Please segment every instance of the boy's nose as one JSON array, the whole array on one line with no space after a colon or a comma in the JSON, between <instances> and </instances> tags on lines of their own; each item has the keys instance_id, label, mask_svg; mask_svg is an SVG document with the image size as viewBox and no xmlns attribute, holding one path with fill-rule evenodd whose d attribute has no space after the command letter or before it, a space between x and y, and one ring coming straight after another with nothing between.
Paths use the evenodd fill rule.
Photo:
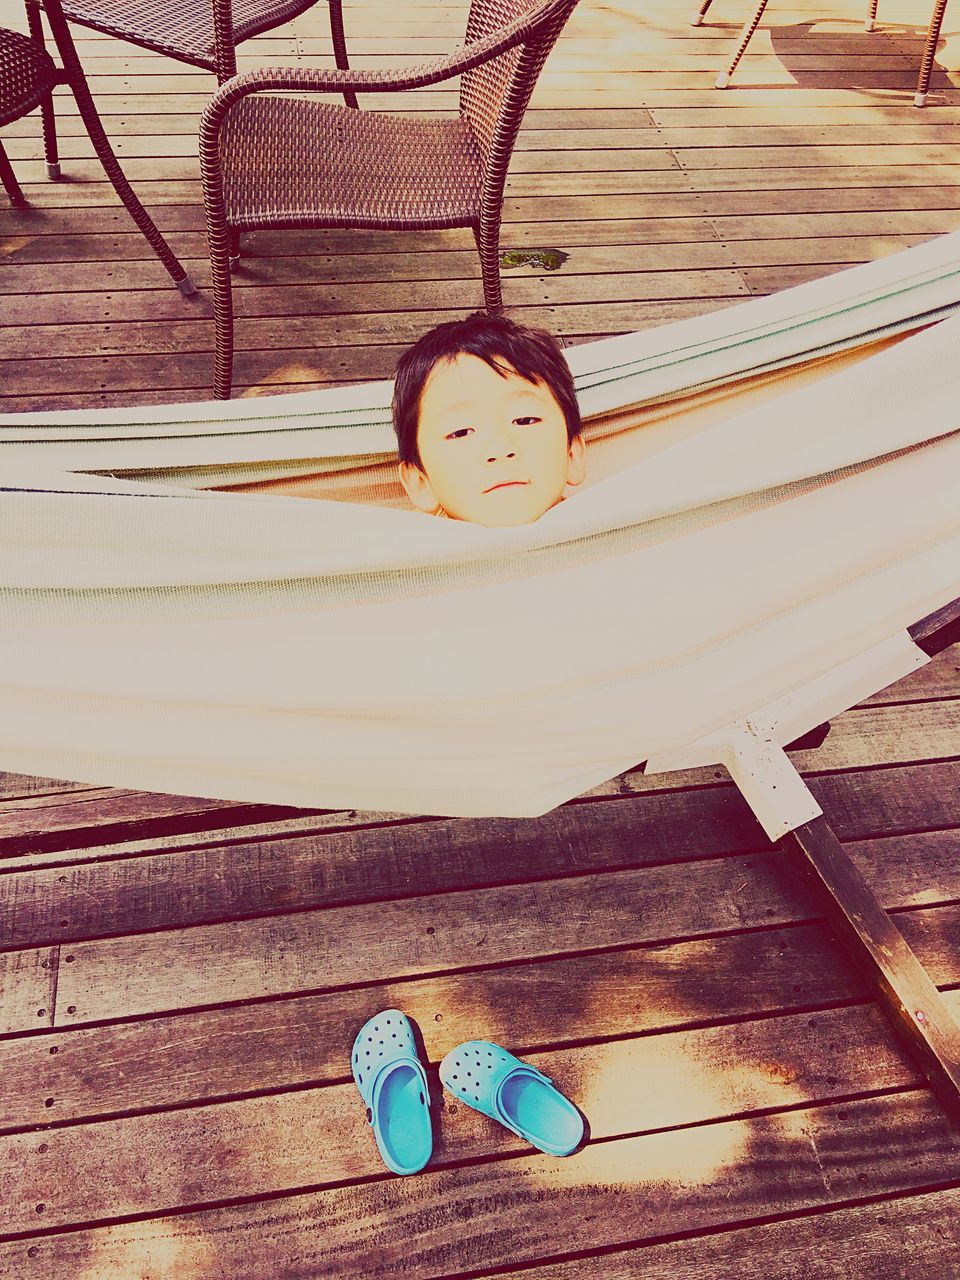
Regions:
<instances>
[{"instance_id":1,"label":"boy's nose","mask_svg":"<svg viewBox=\"0 0 960 1280\"><path fill-rule=\"evenodd\" d=\"M511 451L507 452L499 450L488 457L487 461L492 463L502 459L505 460L514 459L516 455L515 451Z\"/></svg>"}]
</instances>

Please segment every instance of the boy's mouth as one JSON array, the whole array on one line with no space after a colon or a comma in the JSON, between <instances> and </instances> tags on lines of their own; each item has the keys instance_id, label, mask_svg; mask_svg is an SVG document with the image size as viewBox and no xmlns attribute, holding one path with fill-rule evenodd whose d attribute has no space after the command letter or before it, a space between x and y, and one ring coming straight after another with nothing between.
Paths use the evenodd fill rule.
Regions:
<instances>
[{"instance_id":1,"label":"boy's mouth","mask_svg":"<svg viewBox=\"0 0 960 1280\"><path fill-rule=\"evenodd\" d=\"M512 487L523 487L530 482L516 480L514 481L501 482L483 490L485 494L501 489Z\"/></svg>"}]
</instances>

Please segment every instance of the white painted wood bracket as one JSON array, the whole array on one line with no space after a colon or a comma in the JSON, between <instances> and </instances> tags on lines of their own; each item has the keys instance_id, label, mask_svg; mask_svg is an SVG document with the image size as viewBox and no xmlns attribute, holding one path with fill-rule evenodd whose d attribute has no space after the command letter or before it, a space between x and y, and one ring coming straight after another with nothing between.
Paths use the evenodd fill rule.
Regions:
<instances>
[{"instance_id":1,"label":"white painted wood bracket","mask_svg":"<svg viewBox=\"0 0 960 1280\"><path fill-rule=\"evenodd\" d=\"M721 760L751 808L770 840L775 842L788 832L822 815L823 811L777 740L774 729L759 725L750 720L738 722L728 728Z\"/></svg>"},{"instance_id":2,"label":"white painted wood bracket","mask_svg":"<svg viewBox=\"0 0 960 1280\"><path fill-rule=\"evenodd\" d=\"M772 842L823 813L782 748L810 730L929 662L929 657L903 631L741 719L703 737L685 747L657 754L647 759L646 775L719 763L725 766Z\"/></svg>"}]
</instances>

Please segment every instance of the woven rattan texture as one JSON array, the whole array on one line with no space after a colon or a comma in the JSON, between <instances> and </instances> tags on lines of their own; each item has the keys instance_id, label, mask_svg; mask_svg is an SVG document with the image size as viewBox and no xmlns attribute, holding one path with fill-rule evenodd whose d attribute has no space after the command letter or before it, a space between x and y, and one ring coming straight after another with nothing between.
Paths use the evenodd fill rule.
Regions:
<instances>
[{"instance_id":1,"label":"woven rattan texture","mask_svg":"<svg viewBox=\"0 0 960 1280\"><path fill-rule=\"evenodd\" d=\"M48 54L28 37L0 27L0 125L8 123L28 113L40 103L58 79L57 68Z\"/></svg>"},{"instance_id":2,"label":"woven rattan texture","mask_svg":"<svg viewBox=\"0 0 960 1280\"><path fill-rule=\"evenodd\" d=\"M461 111L468 117L486 156L492 144L495 127L504 103L505 94L515 71L521 50L516 48L463 75L461 79L460 98ZM498 30L531 8L529 0L474 0L471 6L466 32L466 43L472 43Z\"/></svg>"},{"instance_id":3,"label":"woven rattan texture","mask_svg":"<svg viewBox=\"0 0 960 1280\"><path fill-rule=\"evenodd\" d=\"M348 226L387 229L415 226L425 229L469 224L477 219L483 166L475 138L461 119L427 121L373 112L355 112L317 102L259 95L242 100L228 114L220 138L228 222L241 229L263 226Z\"/></svg>"},{"instance_id":4,"label":"woven rattan texture","mask_svg":"<svg viewBox=\"0 0 960 1280\"><path fill-rule=\"evenodd\" d=\"M223 4L222 0L78 0L63 5L64 16L75 22L208 69L215 70L213 4ZM312 7L315 0L233 0L234 44L280 25Z\"/></svg>"}]
</instances>

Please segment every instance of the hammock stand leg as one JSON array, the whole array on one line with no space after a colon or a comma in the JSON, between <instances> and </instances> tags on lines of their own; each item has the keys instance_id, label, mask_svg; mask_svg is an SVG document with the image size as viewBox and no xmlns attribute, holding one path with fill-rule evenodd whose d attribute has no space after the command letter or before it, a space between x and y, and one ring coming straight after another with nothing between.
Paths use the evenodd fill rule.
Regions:
<instances>
[{"instance_id":1,"label":"hammock stand leg","mask_svg":"<svg viewBox=\"0 0 960 1280\"><path fill-rule=\"evenodd\" d=\"M841 844L825 817L821 815L783 836L777 843L795 862L810 885L824 916L867 982L897 1032L904 1039L936 1095L955 1124L960 1124L960 1029L935 984Z\"/></svg>"},{"instance_id":2,"label":"hammock stand leg","mask_svg":"<svg viewBox=\"0 0 960 1280\"><path fill-rule=\"evenodd\" d=\"M772 726L741 722L727 732L723 761L767 834L785 852L812 889L818 907L866 981L896 1031L905 1042L954 1124L960 1125L960 1028L943 997L864 877L850 859L812 794L776 739Z\"/></svg>"},{"instance_id":3,"label":"hammock stand leg","mask_svg":"<svg viewBox=\"0 0 960 1280\"><path fill-rule=\"evenodd\" d=\"M771 841L776 843L811 886L818 907L852 959L955 1125L960 1126L960 1026L931 978L872 889L850 859L817 802L780 744L815 748L827 734L829 717L926 663L931 656L960 640L960 597L895 636L824 675L799 694L790 695L682 749L649 758L644 765L647 775L720 762L724 764Z\"/></svg>"}]
</instances>

